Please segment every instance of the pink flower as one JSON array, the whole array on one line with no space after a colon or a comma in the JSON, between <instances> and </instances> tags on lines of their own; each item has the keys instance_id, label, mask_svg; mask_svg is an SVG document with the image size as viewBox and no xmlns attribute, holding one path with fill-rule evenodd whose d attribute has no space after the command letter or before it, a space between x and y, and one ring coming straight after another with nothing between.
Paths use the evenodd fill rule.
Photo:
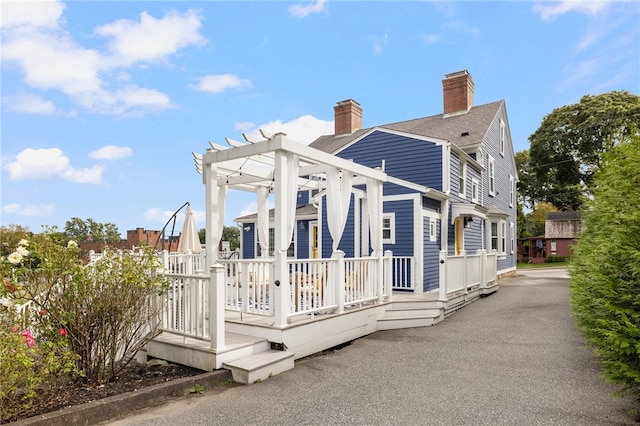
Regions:
<instances>
[{"instance_id":1,"label":"pink flower","mask_svg":"<svg viewBox=\"0 0 640 426\"><path fill-rule=\"evenodd\" d=\"M59 334L62 336L67 336L67 332L66 329L62 328L59 329Z\"/></svg>"},{"instance_id":2,"label":"pink flower","mask_svg":"<svg viewBox=\"0 0 640 426\"><path fill-rule=\"evenodd\" d=\"M30 331L31 330L26 329L21 333L26 339L26 343L27 347L31 347L35 345L35 340Z\"/></svg>"}]
</instances>

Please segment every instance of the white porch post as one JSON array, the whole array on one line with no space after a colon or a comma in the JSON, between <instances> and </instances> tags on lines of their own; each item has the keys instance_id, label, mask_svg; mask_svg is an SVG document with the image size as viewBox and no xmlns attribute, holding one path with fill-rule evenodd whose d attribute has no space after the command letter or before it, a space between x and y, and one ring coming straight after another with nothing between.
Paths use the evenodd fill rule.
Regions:
<instances>
[{"instance_id":1,"label":"white porch post","mask_svg":"<svg viewBox=\"0 0 640 426\"><path fill-rule=\"evenodd\" d=\"M487 253L485 249L481 249L477 251L480 256L480 287L482 288L486 288L487 286Z\"/></svg>"},{"instance_id":2,"label":"white porch post","mask_svg":"<svg viewBox=\"0 0 640 426\"><path fill-rule=\"evenodd\" d=\"M469 275L468 270L468 261L467 254L466 250L460 250L460 255L463 259L463 275L462 273L463 278L462 279L464 287L464 295L468 294Z\"/></svg>"},{"instance_id":3,"label":"white porch post","mask_svg":"<svg viewBox=\"0 0 640 426\"><path fill-rule=\"evenodd\" d=\"M206 265L205 270L209 270L213 264L217 262L218 250L217 244L214 243L214 227L217 226L217 216L219 215L217 201L219 188L217 184L217 168L212 164L206 164L203 168L203 179L205 182L206 228L205 240L206 246Z\"/></svg>"},{"instance_id":4,"label":"white porch post","mask_svg":"<svg viewBox=\"0 0 640 426\"><path fill-rule=\"evenodd\" d=\"M439 294L440 300L447 300L447 286L448 282L447 269L448 240L449 214L449 201L447 199L441 201L440 227L441 249L439 256Z\"/></svg>"},{"instance_id":5,"label":"white porch post","mask_svg":"<svg viewBox=\"0 0 640 426\"><path fill-rule=\"evenodd\" d=\"M383 250L382 227L383 203L383 187L382 182L376 181L372 188L376 193L375 199L376 205L372 206L377 210L377 216L378 220L376 224L372 224L378 228L376 231L377 237L375 243L374 252L377 258L376 265L376 274L378 285L378 302L382 303L384 300L383 288L384 290L383 279L384 263Z\"/></svg>"},{"instance_id":6,"label":"white porch post","mask_svg":"<svg viewBox=\"0 0 640 426\"><path fill-rule=\"evenodd\" d=\"M446 251L442 250L439 253L439 300L446 300L447 296L447 263L446 265L447 259L447 255Z\"/></svg>"},{"instance_id":7,"label":"white porch post","mask_svg":"<svg viewBox=\"0 0 640 426\"><path fill-rule=\"evenodd\" d=\"M385 264L384 273L384 291L388 293L387 301L392 301L392 286L393 278L392 274L393 262L392 256L393 254L391 250L386 250L384 253L384 260Z\"/></svg>"},{"instance_id":8,"label":"white porch post","mask_svg":"<svg viewBox=\"0 0 640 426\"><path fill-rule=\"evenodd\" d=\"M364 214L362 218L361 248L360 252L356 252L356 257L363 257L369 255L370 225L370 220L368 214ZM362 200L362 212L368 212L368 202L365 196Z\"/></svg>"},{"instance_id":9,"label":"white porch post","mask_svg":"<svg viewBox=\"0 0 640 426\"><path fill-rule=\"evenodd\" d=\"M225 320L224 297L224 266L217 263L211 266L210 271L208 291L208 305L209 327L209 332L211 349L215 351L222 349L225 345Z\"/></svg>"},{"instance_id":10,"label":"white porch post","mask_svg":"<svg viewBox=\"0 0 640 426\"><path fill-rule=\"evenodd\" d=\"M337 313L341 314L345 312L344 305L345 307L345 274L344 257L345 253L341 250L337 250L333 253L337 260L336 262L332 262L336 269L333 274L331 278L335 280L335 290L337 309Z\"/></svg>"},{"instance_id":11,"label":"white porch post","mask_svg":"<svg viewBox=\"0 0 640 426\"><path fill-rule=\"evenodd\" d=\"M274 282L279 280L279 285L276 284L275 293L275 300L276 304L274 325L281 328L287 324L287 316L289 309L291 292L287 264L287 247L290 245L287 237L287 223L288 180L287 155L282 151L276 151L275 156L275 246Z\"/></svg>"}]
</instances>

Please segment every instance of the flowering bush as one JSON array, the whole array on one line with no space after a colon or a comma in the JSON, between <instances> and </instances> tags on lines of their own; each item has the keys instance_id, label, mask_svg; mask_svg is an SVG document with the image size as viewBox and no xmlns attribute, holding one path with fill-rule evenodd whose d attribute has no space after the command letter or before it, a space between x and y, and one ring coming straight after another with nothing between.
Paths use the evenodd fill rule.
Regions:
<instances>
[{"instance_id":1,"label":"flowering bush","mask_svg":"<svg viewBox=\"0 0 640 426\"><path fill-rule=\"evenodd\" d=\"M160 306L153 303L154 296L166 290L167 280L156 273L158 260L150 249L140 249L136 253L106 250L101 258L84 264L77 243L73 241L60 241L47 232L28 238L21 238L14 247L4 246L0 266L2 281L0 288L0 299L12 309L19 308L22 316L14 319L22 329L14 332L4 322L0 331L7 342L8 358L19 355L25 360L39 361L49 353L67 348L73 354L78 373L88 382L101 383L111 380L134 357L137 350L157 333L157 316ZM72 370L46 367L47 372L69 372ZM41 353L45 348L51 348L48 353ZM22 385L15 383L13 389Z\"/></svg>"},{"instance_id":2,"label":"flowering bush","mask_svg":"<svg viewBox=\"0 0 640 426\"><path fill-rule=\"evenodd\" d=\"M78 374L75 363L76 355L70 350L67 339L61 334L56 338L52 339L35 337L30 329L23 329L16 324L16 314L3 306L0 318L0 423L11 421L23 411L29 408L32 398L54 392L59 378L63 376Z\"/></svg>"}]
</instances>

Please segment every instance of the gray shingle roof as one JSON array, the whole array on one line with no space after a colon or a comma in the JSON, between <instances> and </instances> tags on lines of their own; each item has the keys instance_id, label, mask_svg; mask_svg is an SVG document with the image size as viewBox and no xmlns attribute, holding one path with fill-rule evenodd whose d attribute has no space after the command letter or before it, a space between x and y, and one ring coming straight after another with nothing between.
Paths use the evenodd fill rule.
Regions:
<instances>
[{"instance_id":1,"label":"gray shingle roof","mask_svg":"<svg viewBox=\"0 0 640 426\"><path fill-rule=\"evenodd\" d=\"M421 136L448 140L463 150L481 144L489 126L503 104L504 100L495 102L473 107L467 113L446 117L442 114L394 123L376 126L375 127L383 128ZM310 146L326 152L333 153L361 136L373 128L359 130L347 135L326 135L320 137L310 144ZM466 136L461 135L468 132Z\"/></svg>"},{"instance_id":2,"label":"gray shingle roof","mask_svg":"<svg viewBox=\"0 0 640 426\"><path fill-rule=\"evenodd\" d=\"M580 220L580 212L572 211L570 212L552 212L546 213L546 215L545 219L548 220Z\"/></svg>"}]
</instances>

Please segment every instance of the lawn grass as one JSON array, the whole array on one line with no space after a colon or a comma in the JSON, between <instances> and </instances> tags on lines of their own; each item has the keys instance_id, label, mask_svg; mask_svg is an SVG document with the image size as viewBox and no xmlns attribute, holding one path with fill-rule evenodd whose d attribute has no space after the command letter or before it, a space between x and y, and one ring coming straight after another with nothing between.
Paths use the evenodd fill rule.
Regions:
<instances>
[{"instance_id":1,"label":"lawn grass","mask_svg":"<svg viewBox=\"0 0 640 426\"><path fill-rule=\"evenodd\" d=\"M532 269L539 268L562 267L568 267L570 263L566 261L564 262L539 263L533 264L535 263L530 263L518 262L517 265L517 269Z\"/></svg>"}]
</instances>

